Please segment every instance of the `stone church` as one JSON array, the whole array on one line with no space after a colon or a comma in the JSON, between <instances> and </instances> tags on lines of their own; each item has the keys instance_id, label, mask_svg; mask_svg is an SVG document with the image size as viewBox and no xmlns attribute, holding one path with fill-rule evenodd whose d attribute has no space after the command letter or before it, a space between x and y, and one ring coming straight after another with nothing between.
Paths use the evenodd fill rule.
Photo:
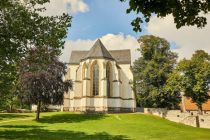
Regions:
<instances>
[{"instance_id":1,"label":"stone church","mask_svg":"<svg viewBox=\"0 0 210 140\"><path fill-rule=\"evenodd\" d=\"M112 50L108 51L100 40L97 40L93 46L89 51L72 51L69 64L68 65L68 71L66 75L65 74L65 79L71 79L73 82L73 89L64 95L64 101L63 110L66 111L92 112L134 112L136 108L136 103L134 94L132 88L133 75L131 71L131 55L130 50Z\"/></svg>"}]
</instances>

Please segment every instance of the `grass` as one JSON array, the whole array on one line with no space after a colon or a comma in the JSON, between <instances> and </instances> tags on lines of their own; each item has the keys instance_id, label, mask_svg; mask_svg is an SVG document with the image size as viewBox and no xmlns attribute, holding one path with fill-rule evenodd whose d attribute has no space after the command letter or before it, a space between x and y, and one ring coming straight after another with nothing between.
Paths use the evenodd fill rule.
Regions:
<instances>
[{"instance_id":1,"label":"grass","mask_svg":"<svg viewBox=\"0 0 210 140\"><path fill-rule=\"evenodd\" d=\"M33 117L33 114L20 114L22 115L15 113L9 113L11 114L6 113L2 114L4 113L0 113L0 122L3 121L14 120L18 119L22 119L30 117Z\"/></svg>"},{"instance_id":2,"label":"grass","mask_svg":"<svg viewBox=\"0 0 210 140\"><path fill-rule=\"evenodd\" d=\"M122 140L126 139L147 140L210 140L210 129L195 128L188 126L176 123L150 115L138 114L95 114L89 115L73 113L66 113L61 112L57 113L42 113L40 121L36 121L30 118L36 115L32 113L24 114L0 114L0 139L9 139L22 140L27 139L32 140L36 139L55 140L67 139L78 140ZM11 122L7 122L1 123L3 121L8 121L12 120ZM28 119L30 120L19 120L22 119Z\"/></svg>"}]
</instances>

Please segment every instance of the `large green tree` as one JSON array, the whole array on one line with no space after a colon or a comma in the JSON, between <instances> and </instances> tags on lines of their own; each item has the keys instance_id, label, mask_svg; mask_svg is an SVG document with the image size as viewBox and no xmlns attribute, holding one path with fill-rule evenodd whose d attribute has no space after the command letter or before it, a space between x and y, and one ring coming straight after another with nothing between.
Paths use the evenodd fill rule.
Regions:
<instances>
[{"instance_id":1,"label":"large green tree","mask_svg":"<svg viewBox=\"0 0 210 140\"><path fill-rule=\"evenodd\" d=\"M172 75L170 77L168 81L168 89L171 89L171 91L180 92L184 92L184 95L191 98L194 103L198 106L199 112L201 115L202 113L202 104L206 102L210 98L208 94L208 93L210 86L210 55L204 51L202 50L198 50L193 54L192 58L188 60L186 59L181 60L178 64Z\"/></svg>"},{"instance_id":2,"label":"large green tree","mask_svg":"<svg viewBox=\"0 0 210 140\"><path fill-rule=\"evenodd\" d=\"M17 68L21 59L25 57L28 52L30 48L41 48L44 46L49 46L53 48L62 48L64 45L64 39L66 36L68 27L70 26L71 18L68 14L64 14L61 16L49 17L51 16L41 16L40 14L45 11L43 6L39 6L50 1L48 0L26 0L22 3L18 0L1 0L0 5L0 95L7 94L14 84L18 76L18 72ZM41 8L35 8L37 7L43 7Z\"/></svg>"},{"instance_id":3,"label":"large green tree","mask_svg":"<svg viewBox=\"0 0 210 140\"><path fill-rule=\"evenodd\" d=\"M135 84L136 89L135 90L138 100L139 104L141 104L146 107L169 107L167 108L175 107L179 101L179 94L172 94L168 92L165 90L166 82L169 76L169 75L173 70L176 63L177 55L174 53L170 51L170 45L165 39L150 35L145 35L147 36L141 36L139 40L140 46L139 50L141 54L141 57L134 62L133 70L134 74Z\"/></svg>"},{"instance_id":4,"label":"large green tree","mask_svg":"<svg viewBox=\"0 0 210 140\"><path fill-rule=\"evenodd\" d=\"M119 0L122 1L129 1L129 8L127 9L127 13L129 13L133 12L139 14L139 15L140 16L133 20L131 24L132 24L134 31L141 31L141 29L140 24L144 22L143 20L145 20L145 22L149 22L152 15L157 15L157 17L161 18L165 17L170 14L172 14L174 18L174 22L175 22L177 28L179 28L183 26L193 26L195 25L200 28L205 26L207 23L206 15L209 13L210 9L210 1L208 0ZM143 16L142 18L140 15L141 13Z\"/></svg>"}]
</instances>

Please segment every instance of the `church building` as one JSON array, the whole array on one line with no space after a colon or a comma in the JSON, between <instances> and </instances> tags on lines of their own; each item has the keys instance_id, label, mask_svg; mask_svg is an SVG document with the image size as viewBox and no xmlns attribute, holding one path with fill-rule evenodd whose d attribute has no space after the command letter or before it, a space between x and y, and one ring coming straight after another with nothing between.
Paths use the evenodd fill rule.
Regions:
<instances>
[{"instance_id":1,"label":"church building","mask_svg":"<svg viewBox=\"0 0 210 140\"><path fill-rule=\"evenodd\" d=\"M65 79L71 79L73 82L73 89L64 95L64 100L63 111L93 112L104 112L102 113L111 112L134 112L136 108L136 103L134 94L132 88L133 75L131 69L131 55L130 50L107 50L100 40L97 40L93 46L89 51L72 51L69 64L68 65L68 71L66 75L65 74Z\"/></svg>"}]
</instances>

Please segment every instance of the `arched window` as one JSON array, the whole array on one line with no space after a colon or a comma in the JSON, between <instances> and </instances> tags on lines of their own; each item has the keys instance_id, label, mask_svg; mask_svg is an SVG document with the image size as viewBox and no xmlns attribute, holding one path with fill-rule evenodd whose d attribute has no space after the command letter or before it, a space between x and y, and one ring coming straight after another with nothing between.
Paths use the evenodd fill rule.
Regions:
<instances>
[{"instance_id":1,"label":"arched window","mask_svg":"<svg viewBox=\"0 0 210 140\"><path fill-rule=\"evenodd\" d=\"M93 67L93 72L92 70L93 74L93 78L92 83L93 81L92 86L93 84L92 88L92 92L93 96L99 95L99 68L97 64L94 64Z\"/></svg>"},{"instance_id":2,"label":"arched window","mask_svg":"<svg viewBox=\"0 0 210 140\"><path fill-rule=\"evenodd\" d=\"M107 63L106 68L106 72L107 86L107 96L110 97L111 95L111 82L112 84L111 77L111 67L109 63Z\"/></svg>"}]
</instances>

